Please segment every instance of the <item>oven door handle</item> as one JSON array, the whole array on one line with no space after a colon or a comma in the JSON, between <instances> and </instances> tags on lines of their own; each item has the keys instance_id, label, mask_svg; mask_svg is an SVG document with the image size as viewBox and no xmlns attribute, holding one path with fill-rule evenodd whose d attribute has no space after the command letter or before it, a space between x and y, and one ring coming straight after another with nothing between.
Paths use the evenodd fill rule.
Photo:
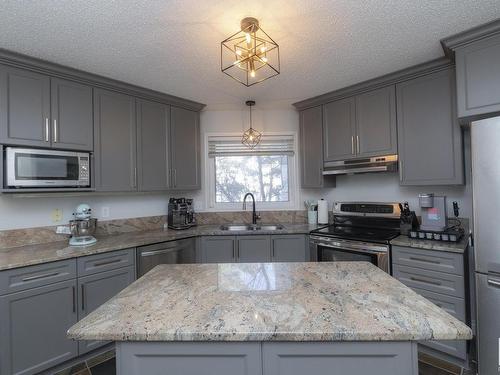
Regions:
<instances>
[{"instance_id":1,"label":"oven door handle","mask_svg":"<svg viewBox=\"0 0 500 375\"><path fill-rule=\"evenodd\" d=\"M346 250L370 254L375 254L388 253L388 248L382 246L377 249L364 248L361 246L352 246L349 242L336 240L336 241L325 240L324 238L311 238L310 239L313 244L317 246L320 246L333 249ZM339 243L339 245L334 244L333 242Z\"/></svg>"}]
</instances>

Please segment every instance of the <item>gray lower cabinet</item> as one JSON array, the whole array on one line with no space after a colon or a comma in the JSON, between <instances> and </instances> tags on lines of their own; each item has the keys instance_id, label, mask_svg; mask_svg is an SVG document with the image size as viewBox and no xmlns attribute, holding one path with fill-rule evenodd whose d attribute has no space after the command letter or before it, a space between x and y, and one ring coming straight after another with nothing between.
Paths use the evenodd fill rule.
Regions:
<instances>
[{"instance_id":1,"label":"gray lower cabinet","mask_svg":"<svg viewBox=\"0 0 500 375\"><path fill-rule=\"evenodd\" d=\"M300 262L309 261L309 253L307 236L302 234L294 235L261 235L229 236L208 236L202 237L200 241L201 251L201 263L207 263L256 262Z\"/></svg>"},{"instance_id":2,"label":"gray lower cabinet","mask_svg":"<svg viewBox=\"0 0 500 375\"><path fill-rule=\"evenodd\" d=\"M136 179L137 175L136 162L136 127L135 98L120 93L99 89L94 89L94 139L95 171L95 186L97 191L137 191Z\"/></svg>"},{"instance_id":3,"label":"gray lower cabinet","mask_svg":"<svg viewBox=\"0 0 500 375\"><path fill-rule=\"evenodd\" d=\"M458 47L455 52L457 91L458 117L463 118L473 119L500 114L500 34L497 35L486 38Z\"/></svg>"},{"instance_id":4,"label":"gray lower cabinet","mask_svg":"<svg viewBox=\"0 0 500 375\"><path fill-rule=\"evenodd\" d=\"M200 242L201 248L201 259L202 263L227 263L236 262L236 236L207 236L201 238Z\"/></svg>"},{"instance_id":5,"label":"gray lower cabinet","mask_svg":"<svg viewBox=\"0 0 500 375\"><path fill-rule=\"evenodd\" d=\"M464 254L396 246L392 246L392 260L393 276L412 289L458 319L468 324L469 322L466 300L467 292L467 281L464 264ZM428 341L420 345L420 350L461 366L467 366L467 343L463 341Z\"/></svg>"},{"instance_id":6,"label":"gray lower cabinet","mask_svg":"<svg viewBox=\"0 0 500 375\"><path fill-rule=\"evenodd\" d=\"M272 261L277 262L304 262L309 260L309 246L305 235L271 235L272 249Z\"/></svg>"},{"instance_id":7,"label":"gray lower cabinet","mask_svg":"<svg viewBox=\"0 0 500 375\"><path fill-rule=\"evenodd\" d=\"M201 188L200 155L200 135L199 112L189 110L172 106L170 116L170 151L170 168L172 176L171 188L178 190L192 190Z\"/></svg>"},{"instance_id":8,"label":"gray lower cabinet","mask_svg":"<svg viewBox=\"0 0 500 375\"><path fill-rule=\"evenodd\" d=\"M248 236L237 236L237 256L238 262L244 263L257 262L271 262L271 237L268 235L250 235Z\"/></svg>"},{"instance_id":9,"label":"gray lower cabinet","mask_svg":"<svg viewBox=\"0 0 500 375\"><path fill-rule=\"evenodd\" d=\"M454 74L454 69L450 68L401 83L396 86L398 138L400 165L400 185L455 185L464 183L464 171L462 141L462 132L456 116Z\"/></svg>"},{"instance_id":10,"label":"gray lower cabinet","mask_svg":"<svg viewBox=\"0 0 500 375\"><path fill-rule=\"evenodd\" d=\"M397 139L396 108L395 87L392 85L355 96L356 120L356 128L355 141L356 157L370 157L397 154Z\"/></svg>"},{"instance_id":11,"label":"gray lower cabinet","mask_svg":"<svg viewBox=\"0 0 500 375\"><path fill-rule=\"evenodd\" d=\"M348 98L328 103L323 106L323 131L324 137L323 142L324 162L349 159L355 157L355 136L356 120L355 97Z\"/></svg>"},{"instance_id":12,"label":"gray lower cabinet","mask_svg":"<svg viewBox=\"0 0 500 375\"><path fill-rule=\"evenodd\" d=\"M77 343L66 338L66 331L77 322L76 295L76 280L72 279L11 294L0 297L0 344L0 374L35 374L77 356Z\"/></svg>"},{"instance_id":13,"label":"gray lower cabinet","mask_svg":"<svg viewBox=\"0 0 500 375\"><path fill-rule=\"evenodd\" d=\"M300 111L299 131L300 129L300 152L301 174L301 188L316 188L331 187L335 186L335 176L324 177L322 174L323 170L323 139L322 106L319 106Z\"/></svg>"},{"instance_id":14,"label":"gray lower cabinet","mask_svg":"<svg viewBox=\"0 0 500 375\"><path fill-rule=\"evenodd\" d=\"M65 149L93 151L93 98L92 87L71 81L55 78L51 78L51 141L52 147Z\"/></svg>"},{"instance_id":15,"label":"gray lower cabinet","mask_svg":"<svg viewBox=\"0 0 500 375\"><path fill-rule=\"evenodd\" d=\"M135 270L133 266L129 266L78 278L78 320L83 318L114 296L134 281L135 277ZM78 354L82 355L107 343L100 341L78 341Z\"/></svg>"},{"instance_id":16,"label":"gray lower cabinet","mask_svg":"<svg viewBox=\"0 0 500 375\"><path fill-rule=\"evenodd\" d=\"M138 187L139 191L158 191L167 190L170 185L169 159L170 147L169 127L170 107L166 105L159 103L142 100L137 100L137 149Z\"/></svg>"},{"instance_id":17,"label":"gray lower cabinet","mask_svg":"<svg viewBox=\"0 0 500 375\"><path fill-rule=\"evenodd\" d=\"M4 66L0 65L0 143L13 145L46 147L50 147L50 136L49 132L50 122L50 79L48 76L27 70Z\"/></svg>"}]
</instances>

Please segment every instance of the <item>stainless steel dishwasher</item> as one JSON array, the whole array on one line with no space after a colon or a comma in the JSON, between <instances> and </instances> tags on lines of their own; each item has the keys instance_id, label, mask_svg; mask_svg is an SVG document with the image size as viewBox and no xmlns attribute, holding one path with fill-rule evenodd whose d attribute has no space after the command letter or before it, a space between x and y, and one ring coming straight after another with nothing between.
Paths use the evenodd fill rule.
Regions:
<instances>
[{"instance_id":1,"label":"stainless steel dishwasher","mask_svg":"<svg viewBox=\"0 0 500 375\"><path fill-rule=\"evenodd\" d=\"M157 265L162 264L173 264L196 263L196 242L195 238L189 238L180 240L164 242L140 247L137 248L137 278L142 276Z\"/></svg>"}]
</instances>

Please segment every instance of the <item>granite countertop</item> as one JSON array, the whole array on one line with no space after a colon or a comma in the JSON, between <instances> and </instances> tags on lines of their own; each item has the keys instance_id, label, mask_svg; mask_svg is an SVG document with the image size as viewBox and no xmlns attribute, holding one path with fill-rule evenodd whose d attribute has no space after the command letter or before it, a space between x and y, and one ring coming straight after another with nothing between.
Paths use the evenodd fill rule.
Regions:
<instances>
[{"instance_id":1,"label":"granite countertop","mask_svg":"<svg viewBox=\"0 0 500 375\"><path fill-rule=\"evenodd\" d=\"M365 262L326 262L322 263L271 263L159 265L68 330L69 338L79 340L144 341L395 341L472 339L472 333L470 328L373 265Z\"/></svg>"},{"instance_id":2,"label":"granite countertop","mask_svg":"<svg viewBox=\"0 0 500 375\"><path fill-rule=\"evenodd\" d=\"M264 231L266 230L248 231L233 231L221 230L219 225L203 225L184 230L169 230L138 231L121 234L104 236L97 237L98 241L95 245L80 247L73 247L68 245L68 240L41 244L23 246L4 249L0 249L0 271L15 268L44 263L123 249L167 241L207 235L272 234L307 234L312 230L322 226L303 224L284 224L283 230Z\"/></svg>"},{"instance_id":3,"label":"granite countertop","mask_svg":"<svg viewBox=\"0 0 500 375\"><path fill-rule=\"evenodd\" d=\"M468 241L469 235L466 233L459 242L449 242L429 240L412 239L405 235L401 235L390 241L391 245L424 249L429 250L443 251L445 252L464 253L468 246Z\"/></svg>"}]
</instances>

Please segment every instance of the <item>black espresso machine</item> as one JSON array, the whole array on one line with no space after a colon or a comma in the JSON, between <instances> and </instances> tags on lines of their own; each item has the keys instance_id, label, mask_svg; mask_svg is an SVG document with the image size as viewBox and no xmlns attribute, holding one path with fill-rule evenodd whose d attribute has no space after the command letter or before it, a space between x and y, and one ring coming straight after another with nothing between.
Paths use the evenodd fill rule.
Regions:
<instances>
[{"instance_id":1,"label":"black espresso machine","mask_svg":"<svg viewBox=\"0 0 500 375\"><path fill-rule=\"evenodd\" d=\"M168 206L168 217L167 215L168 228L178 230L187 229L197 225L196 224L195 215L193 205L193 199L179 198L170 198Z\"/></svg>"}]
</instances>

